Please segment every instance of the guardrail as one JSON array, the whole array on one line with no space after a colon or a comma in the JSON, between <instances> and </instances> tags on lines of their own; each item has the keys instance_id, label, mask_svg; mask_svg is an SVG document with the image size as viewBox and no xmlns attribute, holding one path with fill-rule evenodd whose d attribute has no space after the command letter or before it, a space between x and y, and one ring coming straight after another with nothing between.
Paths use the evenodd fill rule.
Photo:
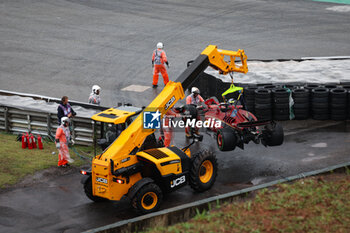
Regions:
<instances>
[{"instance_id":1,"label":"guardrail","mask_svg":"<svg viewBox=\"0 0 350 233\"><path fill-rule=\"evenodd\" d=\"M34 99L35 100L43 100L47 102L51 102L60 103L61 101L61 99L53 97L44 96L40 95L25 93L15 92L4 90L0 90L0 95L7 96L12 96L29 97ZM108 107L100 106L86 103L82 102L69 100L70 105L73 106L80 106L89 109L95 109L103 111L104 110L108 109ZM121 103L118 103L118 105L121 105Z\"/></svg>"},{"instance_id":2,"label":"guardrail","mask_svg":"<svg viewBox=\"0 0 350 233\"><path fill-rule=\"evenodd\" d=\"M4 131L10 133L16 134L20 134L25 132L29 132L35 135L39 134L43 136L54 136L58 126L57 119L57 115L49 112L37 111L29 109L12 107L8 106L0 105L0 131ZM94 123L90 118L86 117L81 117L77 116L71 120L72 130L72 137L77 145L92 145L93 141L93 137L94 127L98 127L96 132L100 132L100 123L98 122Z\"/></svg>"}]
</instances>

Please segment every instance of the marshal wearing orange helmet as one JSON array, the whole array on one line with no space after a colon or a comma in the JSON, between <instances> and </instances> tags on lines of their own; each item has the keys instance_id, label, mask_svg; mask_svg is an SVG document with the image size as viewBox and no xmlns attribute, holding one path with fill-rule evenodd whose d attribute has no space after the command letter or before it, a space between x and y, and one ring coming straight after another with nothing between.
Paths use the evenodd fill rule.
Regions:
<instances>
[{"instance_id":1,"label":"marshal wearing orange helmet","mask_svg":"<svg viewBox=\"0 0 350 233\"><path fill-rule=\"evenodd\" d=\"M166 68L165 67L164 63L166 64L169 69L169 63L168 63L165 51L163 50L164 46L162 42L158 42L157 44L157 48L158 49L154 50L152 57L153 77L153 88L156 88L158 85L159 72L162 74L164 82L164 86L165 85L167 84L169 80Z\"/></svg>"}]
</instances>

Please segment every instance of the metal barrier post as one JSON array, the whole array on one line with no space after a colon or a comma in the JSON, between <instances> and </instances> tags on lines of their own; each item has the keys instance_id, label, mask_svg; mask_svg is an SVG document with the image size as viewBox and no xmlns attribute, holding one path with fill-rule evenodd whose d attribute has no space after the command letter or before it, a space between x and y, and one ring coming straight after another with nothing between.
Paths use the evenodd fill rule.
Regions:
<instances>
[{"instance_id":1,"label":"metal barrier post","mask_svg":"<svg viewBox=\"0 0 350 233\"><path fill-rule=\"evenodd\" d=\"M31 132L31 128L30 119L30 115L27 115L27 124L28 132Z\"/></svg>"},{"instance_id":2,"label":"metal barrier post","mask_svg":"<svg viewBox=\"0 0 350 233\"><path fill-rule=\"evenodd\" d=\"M72 135L72 139L75 140L76 138L75 126L74 121L75 120L71 119L71 123Z\"/></svg>"},{"instance_id":3,"label":"metal barrier post","mask_svg":"<svg viewBox=\"0 0 350 233\"><path fill-rule=\"evenodd\" d=\"M47 118L47 134L50 135L51 135L51 113L48 113Z\"/></svg>"},{"instance_id":4,"label":"metal barrier post","mask_svg":"<svg viewBox=\"0 0 350 233\"><path fill-rule=\"evenodd\" d=\"M4 109L4 122L5 132L7 132L8 134L9 130L9 124L8 113L8 109L6 106Z\"/></svg>"}]
</instances>

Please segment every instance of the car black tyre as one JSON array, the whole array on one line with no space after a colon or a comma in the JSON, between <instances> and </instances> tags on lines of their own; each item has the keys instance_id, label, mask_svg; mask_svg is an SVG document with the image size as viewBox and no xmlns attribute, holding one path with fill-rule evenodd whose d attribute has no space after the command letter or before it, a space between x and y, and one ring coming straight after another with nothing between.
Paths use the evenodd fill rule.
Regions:
<instances>
[{"instance_id":1,"label":"car black tyre","mask_svg":"<svg viewBox=\"0 0 350 233\"><path fill-rule=\"evenodd\" d=\"M218 148L222 151L230 151L234 150L237 144L237 136L233 129L229 128L221 128L223 129L219 129L217 133L217 142Z\"/></svg>"},{"instance_id":2,"label":"car black tyre","mask_svg":"<svg viewBox=\"0 0 350 233\"><path fill-rule=\"evenodd\" d=\"M309 96L309 90L307 89L296 89L292 90L292 97L295 98L308 98Z\"/></svg>"},{"instance_id":3,"label":"car black tyre","mask_svg":"<svg viewBox=\"0 0 350 233\"><path fill-rule=\"evenodd\" d=\"M284 140L284 133L283 128L279 123L275 122L272 123L267 125L266 125L264 130L263 131L263 137L267 146L277 146L282 144Z\"/></svg>"},{"instance_id":4,"label":"car black tyre","mask_svg":"<svg viewBox=\"0 0 350 233\"><path fill-rule=\"evenodd\" d=\"M154 183L149 183L140 188L132 200L132 205L133 207L136 211L137 212L141 214L145 214L153 212L159 209L163 196L162 192L158 185Z\"/></svg>"},{"instance_id":5,"label":"car black tyre","mask_svg":"<svg viewBox=\"0 0 350 233\"><path fill-rule=\"evenodd\" d=\"M197 110L195 105L191 104L186 104L185 106L184 104L183 110L183 114L188 115L186 116L191 116L191 119L196 119L198 114L198 110Z\"/></svg>"},{"instance_id":6,"label":"car black tyre","mask_svg":"<svg viewBox=\"0 0 350 233\"><path fill-rule=\"evenodd\" d=\"M95 202L103 202L108 200L106 199L101 197L95 196L93 195L92 184L92 177L90 176L86 181L84 184L84 191L87 197L91 200Z\"/></svg>"},{"instance_id":7,"label":"car black tyre","mask_svg":"<svg viewBox=\"0 0 350 233\"><path fill-rule=\"evenodd\" d=\"M319 88L312 89L311 94L312 92L312 97L328 97L329 95L329 90L326 88L319 87Z\"/></svg>"},{"instance_id":8,"label":"car black tyre","mask_svg":"<svg viewBox=\"0 0 350 233\"><path fill-rule=\"evenodd\" d=\"M213 152L209 151L210 150L206 150L198 153L194 155L190 172L190 179L189 183L192 189L193 189L198 192L202 192L207 190L211 188L215 182L217 175L218 167L217 160Z\"/></svg>"}]
</instances>

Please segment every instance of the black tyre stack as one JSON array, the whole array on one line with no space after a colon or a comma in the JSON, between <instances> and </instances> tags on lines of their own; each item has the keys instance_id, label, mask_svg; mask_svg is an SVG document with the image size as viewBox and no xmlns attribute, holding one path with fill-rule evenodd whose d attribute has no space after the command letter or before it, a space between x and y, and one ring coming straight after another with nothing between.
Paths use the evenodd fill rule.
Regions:
<instances>
[{"instance_id":1,"label":"black tyre stack","mask_svg":"<svg viewBox=\"0 0 350 233\"><path fill-rule=\"evenodd\" d=\"M321 87L316 88L312 89L311 94L312 114L312 118L316 120L327 120L330 118L329 111L329 89Z\"/></svg>"},{"instance_id":2,"label":"black tyre stack","mask_svg":"<svg viewBox=\"0 0 350 233\"><path fill-rule=\"evenodd\" d=\"M256 87L245 87L243 93L245 103L246 107L245 105L246 110L247 110L252 113L255 114L255 90L258 88Z\"/></svg>"},{"instance_id":3,"label":"black tyre stack","mask_svg":"<svg viewBox=\"0 0 350 233\"><path fill-rule=\"evenodd\" d=\"M347 119L350 119L350 85L342 85L342 88L346 90L347 92Z\"/></svg>"},{"instance_id":4,"label":"black tyre stack","mask_svg":"<svg viewBox=\"0 0 350 233\"><path fill-rule=\"evenodd\" d=\"M276 120L289 120L290 118L289 96L289 92L287 89L283 88L276 88L272 89L272 93L273 113L273 119Z\"/></svg>"},{"instance_id":5,"label":"black tyre stack","mask_svg":"<svg viewBox=\"0 0 350 233\"><path fill-rule=\"evenodd\" d=\"M347 101L348 99L347 104L348 102L347 109L347 119L350 119L350 90L348 90L347 93Z\"/></svg>"},{"instance_id":6,"label":"black tyre stack","mask_svg":"<svg viewBox=\"0 0 350 233\"><path fill-rule=\"evenodd\" d=\"M272 120L272 111L271 94L271 90L262 88L259 88L255 90L255 114L258 120Z\"/></svg>"},{"instance_id":7,"label":"black tyre stack","mask_svg":"<svg viewBox=\"0 0 350 233\"><path fill-rule=\"evenodd\" d=\"M293 107L295 118L295 119L300 120L308 119L310 114L310 105L309 90L304 88L300 89L295 89L292 91L292 95L294 103Z\"/></svg>"},{"instance_id":8,"label":"black tyre stack","mask_svg":"<svg viewBox=\"0 0 350 233\"><path fill-rule=\"evenodd\" d=\"M326 84L321 87L323 87L329 89L329 90L337 88L337 85L333 84Z\"/></svg>"},{"instance_id":9,"label":"black tyre stack","mask_svg":"<svg viewBox=\"0 0 350 233\"><path fill-rule=\"evenodd\" d=\"M308 90L309 90L310 94L312 90L313 89L318 88L322 86L320 84L316 84L310 83L312 84L308 84L304 85L304 88Z\"/></svg>"},{"instance_id":10,"label":"black tyre stack","mask_svg":"<svg viewBox=\"0 0 350 233\"><path fill-rule=\"evenodd\" d=\"M347 119L347 115L349 110L347 105L348 99L348 94L346 89L342 88L335 88L330 90L330 118L333 120L345 120Z\"/></svg>"}]
</instances>

